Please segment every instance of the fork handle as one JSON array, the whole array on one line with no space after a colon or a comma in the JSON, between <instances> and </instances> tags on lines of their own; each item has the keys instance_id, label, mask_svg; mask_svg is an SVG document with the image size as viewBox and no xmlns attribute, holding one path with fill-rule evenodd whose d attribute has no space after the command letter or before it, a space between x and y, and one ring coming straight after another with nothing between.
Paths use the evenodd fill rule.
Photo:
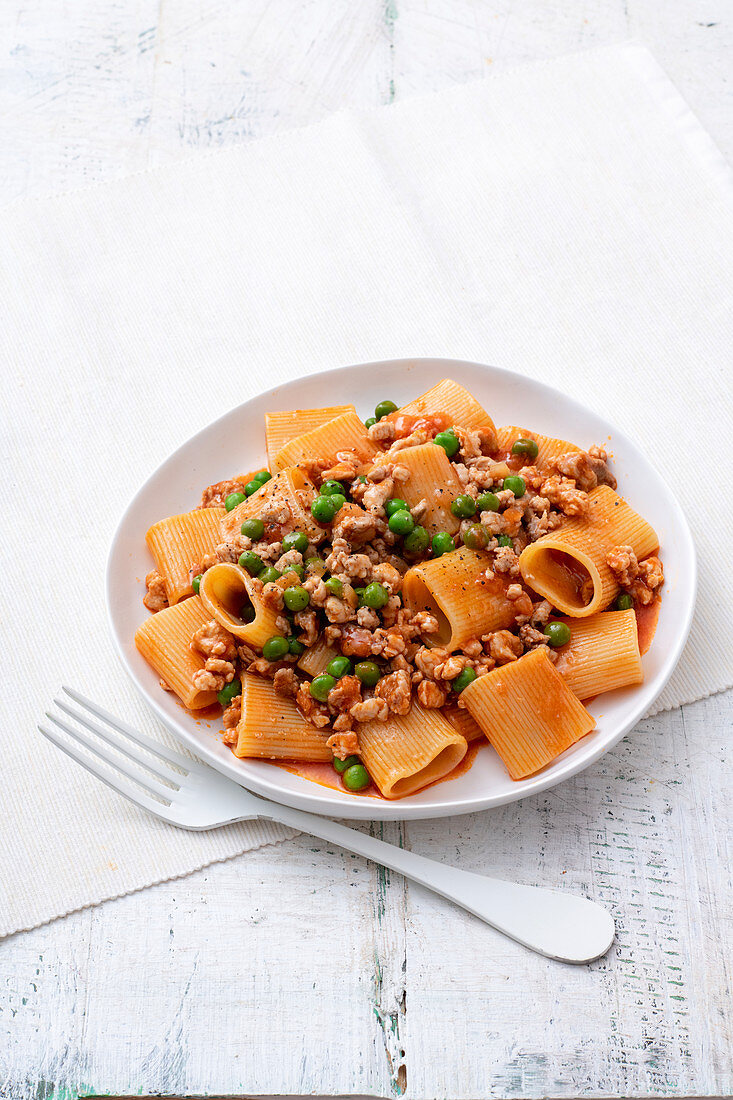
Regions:
<instances>
[{"instance_id":1,"label":"fork handle","mask_svg":"<svg viewBox=\"0 0 733 1100\"><path fill-rule=\"evenodd\" d=\"M575 964L590 962L606 953L613 941L615 930L613 918L604 908L589 899L574 894L500 880L442 864L340 824L332 820L290 807L258 799L262 806L261 815L319 837L391 869L454 902L511 938L546 957Z\"/></svg>"}]
</instances>

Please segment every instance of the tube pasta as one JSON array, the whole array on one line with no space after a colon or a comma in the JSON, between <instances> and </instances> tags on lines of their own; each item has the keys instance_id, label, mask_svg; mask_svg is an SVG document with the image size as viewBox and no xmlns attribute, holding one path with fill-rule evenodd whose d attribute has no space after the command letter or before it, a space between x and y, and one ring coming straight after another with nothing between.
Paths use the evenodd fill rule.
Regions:
<instances>
[{"instance_id":1,"label":"tube pasta","mask_svg":"<svg viewBox=\"0 0 733 1100\"><path fill-rule=\"evenodd\" d=\"M426 637L426 644L444 647L452 651L460 648L469 640L513 624L516 612L515 603L506 597L507 583L502 575L494 573L489 579L485 571L491 567L491 557L488 553L461 548L440 557L414 566L404 575L403 588L404 603L413 614L422 610L430 611L438 618L439 631Z\"/></svg>"},{"instance_id":2,"label":"tube pasta","mask_svg":"<svg viewBox=\"0 0 733 1100\"><path fill-rule=\"evenodd\" d=\"M319 639L313 646L307 648L297 663L298 667L312 678L326 672L327 667L331 660L340 655L338 651L327 644L323 639Z\"/></svg>"},{"instance_id":3,"label":"tube pasta","mask_svg":"<svg viewBox=\"0 0 733 1100\"><path fill-rule=\"evenodd\" d=\"M586 617L604 609L620 590L615 577L606 563L606 553L618 544L631 545L638 559L647 558L658 546L658 538L651 526L608 486L602 485L589 493L590 506L588 517L569 519L558 529L526 547L520 557L520 569L525 583L548 600L562 612L573 617Z\"/></svg>"},{"instance_id":4,"label":"tube pasta","mask_svg":"<svg viewBox=\"0 0 733 1100\"><path fill-rule=\"evenodd\" d=\"M412 794L449 773L461 762L467 750L467 740L457 732L439 711L423 708L414 701L410 712L404 716L391 716L384 722L375 720L359 725L358 733L361 756L373 780L385 798L392 799Z\"/></svg>"},{"instance_id":5,"label":"tube pasta","mask_svg":"<svg viewBox=\"0 0 733 1100\"><path fill-rule=\"evenodd\" d=\"M198 596L194 596L179 603L164 609L149 617L138 629L135 635L135 643L138 650L156 672L187 708L197 710L215 703L218 695L212 691L201 691L193 685L193 676L205 665L205 657L189 648L194 633L212 618Z\"/></svg>"},{"instance_id":6,"label":"tube pasta","mask_svg":"<svg viewBox=\"0 0 733 1100\"><path fill-rule=\"evenodd\" d=\"M582 701L604 692L643 682L643 674L634 609L602 612L587 618L565 620L571 631L571 640L559 650L555 666L575 695Z\"/></svg>"},{"instance_id":7,"label":"tube pasta","mask_svg":"<svg viewBox=\"0 0 733 1100\"><path fill-rule=\"evenodd\" d=\"M278 695L271 681L262 677L246 674L242 678L242 694L241 717L237 727L237 743L234 749L235 756L245 758L257 758L311 762L332 760L333 753L326 743L331 730L323 734L301 715L292 699Z\"/></svg>"},{"instance_id":8,"label":"tube pasta","mask_svg":"<svg viewBox=\"0 0 733 1100\"><path fill-rule=\"evenodd\" d=\"M442 712L444 716L457 732L461 734L469 744L478 740L484 740L485 736L484 732L467 709L451 706L443 709Z\"/></svg>"},{"instance_id":9,"label":"tube pasta","mask_svg":"<svg viewBox=\"0 0 733 1100\"><path fill-rule=\"evenodd\" d=\"M539 647L511 663L497 668L473 681L461 694L461 698L500 756L513 779L520 779L532 774L545 766L595 727L595 721L571 690L552 662L545 647Z\"/></svg>"},{"instance_id":10,"label":"tube pasta","mask_svg":"<svg viewBox=\"0 0 733 1100\"><path fill-rule=\"evenodd\" d=\"M278 612L264 603L260 586L254 584L250 575L238 565L230 563L220 563L207 570L202 576L199 588L200 599L212 618L236 637L250 646L261 648L266 640L279 632L276 623ZM247 624L241 616L242 608L252 606L256 618Z\"/></svg>"},{"instance_id":11,"label":"tube pasta","mask_svg":"<svg viewBox=\"0 0 733 1100\"><path fill-rule=\"evenodd\" d=\"M286 506L293 520L286 525L303 531L311 539L316 541L322 538L323 532L311 515L310 505L316 495L316 488L304 472L296 467L283 470L269 480L258 490L230 512L224 514L221 519L221 536L224 541L236 539L240 533L242 523L247 519L259 517L264 511L277 511L278 507Z\"/></svg>"},{"instance_id":12,"label":"tube pasta","mask_svg":"<svg viewBox=\"0 0 733 1100\"><path fill-rule=\"evenodd\" d=\"M409 402L398 410L398 415L408 415L418 417L431 414L444 413L447 421L446 427L453 425L468 429L487 427L494 429L494 424L490 416L469 391L451 379L443 379L419 397Z\"/></svg>"},{"instance_id":13,"label":"tube pasta","mask_svg":"<svg viewBox=\"0 0 733 1100\"><path fill-rule=\"evenodd\" d=\"M460 528L460 522L449 509L452 501L464 491L454 467L442 447L431 442L399 451L395 458L399 465L407 467L410 472L409 480L399 483L399 492L411 509L425 500L429 509L419 521L433 533L441 530L453 534Z\"/></svg>"},{"instance_id":14,"label":"tube pasta","mask_svg":"<svg viewBox=\"0 0 733 1100\"><path fill-rule=\"evenodd\" d=\"M161 520L151 526L146 534L146 541L154 559L157 571L164 577L168 602L172 605L193 593L192 583L195 570L200 573L203 556L213 553L220 540L221 519L226 513L222 508L203 508Z\"/></svg>"},{"instance_id":15,"label":"tube pasta","mask_svg":"<svg viewBox=\"0 0 733 1100\"><path fill-rule=\"evenodd\" d=\"M344 413L356 413L354 405L341 405L331 407L289 411L278 411L265 414L266 444L270 465L274 467L275 460L278 454L287 444L297 437L314 429L321 427L329 421Z\"/></svg>"},{"instance_id":16,"label":"tube pasta","mask_svg":"<svg viewBox=\"0 0 733 1100\"><path fill-rule=\"evenodd\" d=\"M379 450L369 437L365 426L355 412L345 412L318 427L299 435L286 444L277 454L273 462L273 470L281 470L310 459L319 459L334 462L339 452L353 452L361 462L370 462Z\"/></svg>"},{"instance_id":17,"label":"tube pasta","mask_svg":"<svg viewBox=\"0 0 733 1100\"><path fill-rule=\"evenodd\" d=\"M514 443L519 439L532 439L538 444L538 454L535 459L527 461L536 466L540 467L547 464L553 459L568 453L581 451L580 447L567 441L538 433L514 426L504 426L496 429L497 443L496 450L497 454L509 453Z\"/></svg>"}]
</instances>

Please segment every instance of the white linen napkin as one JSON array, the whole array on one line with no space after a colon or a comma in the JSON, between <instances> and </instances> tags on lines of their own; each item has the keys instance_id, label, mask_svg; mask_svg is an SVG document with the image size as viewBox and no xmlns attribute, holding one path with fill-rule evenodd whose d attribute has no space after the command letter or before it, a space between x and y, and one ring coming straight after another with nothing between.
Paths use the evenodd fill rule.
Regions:
<instances>
[{"instance_id":1,"label":"white linen napkin","mask_svg":"<svg viewBox=\"0 0 733 1100\"><path fill-rule=\"evenodd\" d=\"M154 736L162 736L112 653L103 604L103 569L111 534L127 500L154 466L204 423L262 389L328 366L400 356L439 355L489 362L548 381L608 416L640 442L681 496L697 538L701 569L699 607L688 648L657 709L671 708L731 684L731 576L720 560L731 541L731 518L724 498L731 403L727 372L731 343L731 186L725 163L645 48L631 44L515 68L486 80L377 111L343 113L312 127L50 200L22 202L0 213L0 346L3 364L3 716L0 934L21 929L293 834L270 824L244 824L208 834L185 834L147 817L117 798L41 739L35 725L61 681L71 683Z\"/></svg>"}]
</instances>

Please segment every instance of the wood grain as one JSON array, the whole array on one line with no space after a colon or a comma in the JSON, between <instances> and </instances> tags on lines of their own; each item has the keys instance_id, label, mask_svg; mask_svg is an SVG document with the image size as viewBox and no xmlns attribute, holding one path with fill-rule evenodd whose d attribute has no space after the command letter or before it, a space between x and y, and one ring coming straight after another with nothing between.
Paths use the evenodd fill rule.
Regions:
<instances>
[{"instance_id":1,"label":"wood grain","mask_svg":"<svg viewBox=\"0 0 733 1100\"><path fill-rule=\"evenodd\" d=\"M385 839L466 868L585 892L613 908L620 934L610 955L587 968L570 968L538 958L420 887L316 840L302 836L3 941L0 993L0 1094L12 1100L66 1100L84 1093L209 1095L322 1094L423 1097L724 1096L732 1093L730 1017L730 800L723 781L732 696L718 696L645 722L595 766L548 794L485 814L432 822L374 826ZM247 140L310 122L350 105L375 105L482 76L503 66L637 35L649 45L725 153L733 155L729 62L732 32L722 1L601 0L483 4L476 0L301 0L185 0L17 1L0 6L0 143L0 202L73 188L190 155L194 150Z\"/></svg>"}]
</instances>

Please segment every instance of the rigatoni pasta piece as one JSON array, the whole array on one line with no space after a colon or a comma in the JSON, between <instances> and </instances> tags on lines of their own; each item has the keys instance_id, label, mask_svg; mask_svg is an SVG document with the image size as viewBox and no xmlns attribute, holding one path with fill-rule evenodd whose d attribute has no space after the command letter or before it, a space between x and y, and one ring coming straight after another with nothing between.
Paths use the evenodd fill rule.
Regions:
<instances>
[{"instance_id":1,"label":"rigatoni pasta piece","mask_svg":"<svg viewBox=\"0 0 733 1100\"><path fill-rule=\"evenodd\" d=\"M311 539L320 540L323 536L323 532L311 515L310 506L316 495L316 487L300 468L293 467L283 470L269 480L251 496L221 518L221 536L224 541L234 539L240 534L242 523L247 519L259 517L262 513L276 513L280 507L292 517L285 524L286 528L302 530Z\"/></svg>"},{"instance_id":2,"label":"rigatoni pasta piece","mask_svg":"<svg viewBox=\"0 0 733 1100\"><path fill-rule=\"evenodd\" d=\"M275 691L272 680L246 673L242 678L241 717L237 727L237 742L233 752L240 758L256 758L310 762L331 761L334 755L326 743L331 731L319 731L301 715L292 699L280 695Z\"/></svg>"},{"instance_id":3,"label":"rigatoni pasta piece","mask_svg":"<svg viewBox=\"0 0 733 1100\"><path fill-rule=\"evenodd\" d=\"M453 465L449 460L443 448L431 442L399 451L394 460L411 471L409 480L399 483L399 493L411 509L423 501L427 501L428 509L419 522L433 534L440 530L453 534L460 528L460 521L451 513L450 506L454 499L463 492L463 487Z\"/></svg>"},{"instance_id":4,"label":"rigatoni pasta piece","mask_svg":"<svg viewBox=\"0 0 733 1100\"><path fill-rule=\"evenodd\" d=\"M511 663L498 667L473 681L461 694L461 700L478 723L505 764L512 779L522 779L545 766L595 727L595 721L571 690L552 662L545 647L540 646Z\"/></svg>"},{"instance_id":5,"label":"rigatoni pasta piece","mask_svg":"<svg viewBox=\"0 0 733 1100\"><path fill-rule=\"evenodd\" d=\"M270 464L273 468L276 457L285 445L297 437L323 425L329 421L344 413L356 413L355 407L349 404L330 407L288 411L278 411L265 414L266 442L268 456Z\"/></svg>"},{"instance_id":6,"label":"rigatoni pasta piece","mask_svg":"<svg viewBox=\"0 0 733 1100\"><path fill-rule=\"evenodd\" d=\"M226 512L221 508L204 508L166 518L152 525L146 533L146 541L154 559L157 571L164 577L168 602L172 605L193 593L193 576L200 571L203 557L213 552L220 541L221 518Z\"/></svg>"},{"instance_id":7,"label":"rigatoni pasta piece","mask_svg":"<svg viewBox=\"0 0 733 1100\"><path fill-rule=\"evenodd\" d=\"M298 667L309 676L313 678L326 672L327 667L331 660L340 655L338 651L327 644L322 637L317 642L306 650L297 662Z\"/></svg>"},{"instance_id":8,"label":"rigatoni pasta piece","mask_svg":"<svg viewBox=\"0 0 733 1100\"><path fill-rule=\"evenodd\" d=\"M475 429L485 427L494 429L493 420L472 394L453 380L443 379L423 394L400 408L395 416L404 415L419 417L424 415L437 414L445 414L445 427L458 426L467 429Z\"/></svg>"},{"instance_id":9,"label":"rigatoni pasta piece","mask_svg":"<svg viewBox=\"0 0 733 1100\"><path fill-rule=\"evenodd\" d=\"M231 563L220 563L210 568L202 575L199 588L200 599L212 617L222 626L240 640L256 648L261 648L266 640L279 632L276 623L278 612L264 602L259 585L254 584L251 576L238 565ZM250 607L254 613L254 618L248 622L243 618L242 612Z\"/></svg>"},{"instance_id":10,"label":"rigatoni pasta piece","mask_svg":"<svg viewBox=\"0 0 733 1100\"><path fill-rule=\"evenodd\" d=\"M459 649L470 639L513 625L517 612L516 603L506 596L508 583L504 575L496 573L487 578L485 570L490 569L492 560L489 553L462 548L411 567L405 575L403 583L403 599L405 606L414 614L425 609L435 615L439 624L439 631L425 637L426 644L454 650Z\"/></svg>"},{"instance_id":11,"label":"rigatoni pasta piece","mask_svg":"<svg viewBox=\"0 0 733 1100\"><path fill-rule=\"evenodd\" d=\"M339 452L353 452L360 462L370 462L379 450L369 438L366 427L355 412L345 412L319 426L294 438L283 447L274 458L272 468L279 471L310 459L326 460L334 463Z\"/></svg>"},{"instance_id":12,"label":"rigatoni pasta piece","mask_svg":"<svg viewBox=\"0 0 733 1100\"><path fill-rule=\"evenodd\" d=\"M155 613L140 626L135 635L135 643L138 650L155 671L188 709L195 710L209 706L217 700L216 692L200 690L193 685L194 674L204 668L205 658L190 648L191 639L198 629L211 620L211 616L197 595Z\"/></svg>"},{"instance_id":13,"label":"rigatoni pasta piece","mask_svg":"<svg viewBox=\"0 0 733 1100\"><path fill-rule=\"evenodd\" d=\"M563 454L582 451L580 447L565 440L552 437L536 432L514 426L504 426L496 429L497 442L496 449L497 454L510 453L513 445L520 439L530 439L535 441L538 447L538 455L535 459L527 458L532 465L540 467Z\"/></svg>"},{"instance_id":14,"label":"rigatoni pasta piece","mask_svg":"<svg viewBox=\"0 0 733 1100\"><path fill-rule=\"evenodd\" d=\"M640 561L658 548L658 538L652 527L641 517L610 487L603 485L589 493L589 516L567 519L559 529L544 536L524 549L520 557L520 569L525 583L552 603L558 610L572 617L585 617L605 609L619 591L616 578L606 563L606 554L615 545L630 545Z\"/></svg>"},{"instance_id":15,"label":"rigatoni pasta piece","mask_svg":"<svg viewBox=\"0 0 733 1100\"><path fill-rule=\"evenodd\" d=\"M460 763L467 751L467 740L458 733L438 710L423 708L414 701L410 711L406 716L391 715L383 722L377 720L358 724L357 731L361 756L373 781L385 798L394 799L413 794L429 784L444 777Z\"/></svg>"},{"instance_id":16,"label":"rigatoni pasta piece","mask_svg":"<svg viewBox=\"0 0 733 1100\"><path fill-rule=\"evenodd\" d=\"M447 706L440 711L450 723L466 740L469 744L479 740L485 740L485 736L484 732L467 709L460 708L456 706Z\"/></svg>"},{"instance_id":17,"label":"rigatoni pasta piece","mask_svg":"<svg viewBox=\"0 0 733 1100\"><path fill-rule=\"evenodd\" d=\"M581 700L622 687L643 682L643 673L635 613L633 609L602 612L584 619L564 619L572 633L570 641L558 650L558 656L555 666L575 695Z\"/></svg>"}]
</instances>

